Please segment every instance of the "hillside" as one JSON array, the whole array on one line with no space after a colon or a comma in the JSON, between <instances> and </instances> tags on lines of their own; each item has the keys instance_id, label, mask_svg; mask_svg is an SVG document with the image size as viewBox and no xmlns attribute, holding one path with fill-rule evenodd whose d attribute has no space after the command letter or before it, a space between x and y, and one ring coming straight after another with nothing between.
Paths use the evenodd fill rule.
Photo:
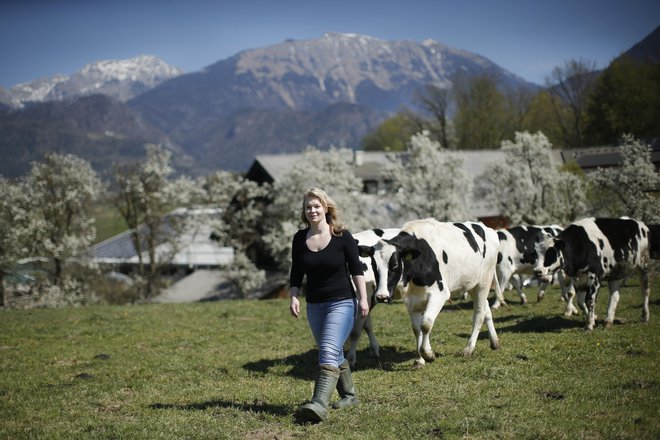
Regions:
<instances>
[{"instance_id":1,"label":"hillside","mask_svg":"<svg viewBox=\"0 0 660 440\"><path fill-rule=\"evenodd\" d=\"M0 173L6 177L17 177L26 173L29 169L31 162L41 160L44 154L50 152L71 153L89 161L99 173L107 173L114 162L134 161L144 156L144 143L162 143L175 150L177 167L184 169L190 169L190 161L185 153L179 150L170 142L165 134L145 123L137 113L122 103L103 95L92 95L72 100L54 101L29 106L20 110L8 110L0 114L0 153L4 158L0 166Z\"/></svg>"},{"instance_id":2,"label":"hillside","mask_svg":"<svg viewBox=\"0 0 660 440\"><path fill-rule=\"evenodd\" d=\"M131 107L140 112L149 123L169 134L171 138L202 164L238 170L246 170L255 154L298 151L310 144L320 147L343 144L357 149L363 136L391 113L411 105L415 94L429 84L450 88L456 75L469 76L492 74L511 87L536 87L478 55L448 47L438 42L386 41L356 34L325 34L321 38L301 41L290 40L273 46L245 51L207 67L203 71L180 76L168 81L130 101ZM275 125L279 136L272 136ZM326 133L335 133L331 139Z\"/></svg>"},{"instance_id":3,"label":"hillside","mask_svg":"<svg viewBox=\"0 0 660 440\"><path fill-rule=\"evenodd\" d=\"M354 381L360 404L353 408L331 411L328 421L318 425L297 425L291 416L296 407L311 396L318 354L304 316L296 320L289 315L287 300L242 300L170 305L97 306L93 307L3 311L0 327L0 360L3 370L0 393L0 438L15 439L272 439L488 439L654 439L659 437L660 375L657 363L660 358L659 278L652 279L651 322L641 325L639 285L634 278L623 288L616 314L627 321L606 330L601 326L590 332L582 330L582 318L564 318L558 290L551 288L542 303L531 302L526 308L515 303L494 312L495 326L502 343L501 350L490 351L487 338L480 338L471 359L460 354L469 336L472 319L472 303L456 300L442 309L431 335L431 343L439 358L422 368L414 369L415 344L407 312L401 301L373 309L374 333L381 346L379 361L370 356L366 334L359 343ZM606 300L597 302L599 316L605 316Z\"/></svg>"},{"instance_id":4,"label":"hillside","mask_svg":"<svg viewBox=\"0 0 660 440\"><path fill-rule=\"evenodd\" d=\"M0 162L0 175L12 177L22 175L34 160L39 160L49 151L70 152L89 160L98 171L105 172L114 161L133 161L143 155L143 143L161 143L171 148L177 170L193 175L203 175L218 169L246 171L256 155L297 152L310 145L325 149L333 145L357 149L363 137L393 112L412 106L416 93L430 84L450 89L456 79L487 74L496 77L507 87L537 90L536 86L505 70L480 55L449 47L439 42L386 41L362 35L328 33L319 38L299 41L289 40L271 46L247 50L217 62L200 71L184 74L152 56L92 63L73 75L36 80L8 90L0 89L0 151L6 159ZM658 60L660 27L633 48L627 54L646 60ZM87 95L100 92L106 98Z\"/></svg>"}]
</instances>

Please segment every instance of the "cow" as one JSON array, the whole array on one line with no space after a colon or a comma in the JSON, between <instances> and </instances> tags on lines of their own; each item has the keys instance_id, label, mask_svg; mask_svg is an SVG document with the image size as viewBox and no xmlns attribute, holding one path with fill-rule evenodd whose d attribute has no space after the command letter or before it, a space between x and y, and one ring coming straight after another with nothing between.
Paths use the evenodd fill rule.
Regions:
<instances>
[{"instance_id":1,"label":"cow","mask_svg":"<svg viewBox=\"0 0 660 440\"><path fill-rule=\"evenodd\" d=\"M497 276L502 289L511 283L517 291L523 306L528 302L523 290L522 275L532 275L537 260L536 246L537 242L547 236L556 237L563 229L557 225L540 226L530 225L528 226L516 226L506 229L497 230L500 246L501 257L497 267ZM537 301L541 301L544 297L547 283L541 282L537 296ZM500 294L491 305L492 310L501 306ZM563 271L558 271L557 276L560 284L564 286ZM577 309L569 302L570 313L577 313ZM568 295L564 294L561 296L566 300Z\"/></svg>"},{"instance_id":2,"label":"cow","mask_svg":"<svg viewBox=\"0 0 660 440\"><path fill-rule=\"evenodd\" d=\"M534 273L540 280L549 282L553 274L561 269L571 278L573 286L579 288L578 305L587 317L585 328L592 331L595 324L595 304L601 281L608 281L610 296L605 324L607 328L614 323L615 312L619 299L619 288L625 277L635 270L639 273L643 302L642 321L649 321L649 295L650 291L649 276L649 229L643 222L628 218L590 218L581 219L571 224L556 237L547 238L536 245L539 255ZM569 301L575 294L574 288L569 290Z\"/></svg>"},{"instance_id":3,"label":"cow","mask_svg":"<svg viewBox=\"0 0 660 440\"><path fill-rule=\"evenodd\" d=\"M660 260L660 224L648 224L649 232L649 240L650 254L650 258L656 260Z\"/></svg>"},{"instance_id":4,"label":"cow","mask_svg":"<svg viewBox=\"0 0 660 440\"><path fill-rule=\"evenodd\" d=\"M394 238L378 241L375 246L359 248L361 253L371 255L376 265L377 281L376 300L380 302L391 301L397 285L401 284L402 297L408 311L416 340L418 356L414 363L418 368L436 359L430 343L430 334L437 316L452 293L470 292L474 306L472 333L463 354L469 356L474 351L479 332L485 320L489 333L491 348L496 349L500 346L487 298L492 282L497 284L496 269L499 243L496 232L480 223L472 222L458 223L442 222L430 218L406 222Z\"/></svg>"},{"instance_id":5,"label":"cow","mask_svg":"<svg viewBox=\"0 0 660 440\"><path fill-rule=\"evenodd\" d=\"M362 263L368 295L370 295L370 309L369 314L365 317L357 316L349 338L350 344L347 356L351 369L354 369L356 364L356 352L358 343L363 329L365 330L369 339L372 355L378 359L380 358L379 353L380 348L374 333L371 318L371 312L376 304L375 298L376 282L375 266L372 257L367 255L360 256ZM398 235L399 229L395 228L390 228L388 229L370 229L353 234L353 238L357 241L358 246L372 246L377 243L379 239L388 239Z\"/></svg>"}]
</instances>

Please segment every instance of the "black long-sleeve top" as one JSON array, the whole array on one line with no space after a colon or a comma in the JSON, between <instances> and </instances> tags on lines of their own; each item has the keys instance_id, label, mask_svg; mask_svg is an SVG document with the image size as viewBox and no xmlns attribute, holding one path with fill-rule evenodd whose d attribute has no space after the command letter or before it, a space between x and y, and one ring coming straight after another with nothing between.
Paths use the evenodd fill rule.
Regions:
<instances>
[{"instance_id":1,"label":"black long-sleeve top","mask_svg":"<svg viewBox=\"0 0 660 440\"><path fill-rule=\"evenodd\" d=\"M362 263L359 258L357 243L349 231L344 231L340 237L332 235L328 246L317 252L311 251L306 244L307 229L297 231L294 236L292 246L292 265L290 275L290 286L301 288L304 275L307 275L306 301L310 303L317 303L336 300L355 298L355 293L349 275L363 275Z\"/></svg>"}]
</instances>

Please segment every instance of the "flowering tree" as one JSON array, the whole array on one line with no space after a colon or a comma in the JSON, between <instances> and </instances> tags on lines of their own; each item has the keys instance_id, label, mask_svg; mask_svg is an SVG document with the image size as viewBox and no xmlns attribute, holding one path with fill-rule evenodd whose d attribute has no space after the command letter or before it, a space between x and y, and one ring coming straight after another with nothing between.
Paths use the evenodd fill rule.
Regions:
<instances>
[{"instance_id":1,"label":"flowering tree","mask_svg":"<svg viewBox=\"0 0 660 440\"><path fill-rule=\"evenodd\" d=\"M264 215L269 200L270 188L268 184L260 185L243 177L239 174L225 171L219 171L203 179L200 185L203 195L199 202L205 206L220 210L221 214L208 219L214 230L214 237L219 243L234 247L234 261L226 272L226 276L244 297L248 297L251 292L261 287L266 280L265 271L258 268L257 264L268 265L264 260L263 255L265 251L262 239L265 230Z\"/></svg>"},{"instance_id":2,"label":"flowering tree","mask_svg":"<svg viewBox=\"0 0 660 440\"><path fill-rule=\"evenodd\" d=\"M12 265L18 257L18 250L20 246L13 231L14 207L14 202L17 198L17 185L14 184L0 176L0 307L5 307L5 297L4 284L2 280L5 268Z\"/></svg>"},{"instance_id":3,"label":"flowering tree","mask_svg":"<svg viewBox=\"0 0 660 440\"><path fill-rule=\"evenodd\" d=\"M399 222L416 218L433 217L441 221L463 221L469 217L469 203L467 196L470 192L472 183L463 168L461 159L453 153L442 148L438 142L431 140L427 132L411 136L407 155L399 156L388 168L388 174L392 181L394 192L393 197L394 201L399 207Z\"/></svg>"},{"instance_id":4,"label":"flowering tree","mask_svg":"<svg viewBox=\"0 0 660 440\"><path fill-rule=\"evenodd\" d=\"M623 159L619 166L605 169L599 168L588 176L593 185L605 193L601 200L605 200L600 209L603 215L618 216L625 215L649 223L660 223L660 200L651 193L660 191L660 176L651 160L651 147L629 135L624 135L620 147L620 153Z\"/></svg>"},{"instance_id":5,"label":"flowering tree","mask_svg":"<svg viewBox=\"0 0 660 440\"><path fill-rule=\"evenodd\" d=\"M514 224L526 223L530 224L565 223L570 222L586 212L587 208L586 198L587 188L586 182L574 173L562 170L552 153L552 145L542 133L516 132L514 142L507 140L502 142L501 149L505 152L506 160L484 173L478 183L477 194L488 199Z\"/></svg>"},{"instance_id":6,"label":"flowering tree","mask_svg":"<svg viewBox=\"0 0 660 440\"><path fill-rule=\"evenodd\" d=\"M164 242L168 243L171 256L176 253L177 246L176 239L183 228L185 218L177 216L166 216L166 214L188 199L193 184L186 177L172 182L170 175L174 172L170 165L171 153L159 145L146 145L147 159L142 163L134 163L122 166L116 166L114 172L114 181L116 188L114 202L130 230L133 244L138 255L138 273L144 280L144 294L147 298L158 293L158 268L167 261L167 255L157 255L157 247ZM143 257L144 252L148 258L146 262Z\"/></svg>"},{"instance_id":7,"label":"flowering tree","mask_svg":"<svg viewBox=\"0 0 660 440\"><path fill-rule=\"evenodd\" d=\"M273 201L268 211L267 233L263 238L270 253L281 269L287 269L290 261L290 247L293 236L301 225L300 218L303 192L311 186L323 188L336 202L341 212L341 219L354 232L370 226L369 220L360 213L361 203L359 196L363 182L355 176L352 166L353 152L348 149L332 149L326 152L310 147L303 153L303 157L293 166L292 170L273 184Z\"/></svg>"},{"instance_id":8,"label":"flowering tree","mask_svg":"<svg viewBox=\"0 0 660 440\"><path fill-rule=\"evenodd\" d=\"M64 301L67 295L78 295L68 290L80 290L81 282L65 275L65 270L73 258L78 256L93 242L96 232L90 205L103 193L103 185L87 161L73 155L48 154L43 162L33 164L29 174L20 180L14 189L4 195L10 200L11 224L11 236L18 248L14 252L22 257L45 257L52 263L50 271L50 282Z\"/></svg>"}]
</instances>

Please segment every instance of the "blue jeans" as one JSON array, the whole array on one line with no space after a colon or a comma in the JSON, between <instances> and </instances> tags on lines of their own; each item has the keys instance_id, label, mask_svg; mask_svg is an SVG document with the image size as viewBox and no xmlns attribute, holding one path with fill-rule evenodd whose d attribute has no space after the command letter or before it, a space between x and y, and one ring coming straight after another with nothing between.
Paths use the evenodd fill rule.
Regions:
<instances>
[{"instance_id":1,"label":"blue jeans","mask_svg":"<svg viewBox=\"0 0 660 440\"><path fill-rule=\"evenodd\" d=\"M307 303L306 307L308 323L319 349L319 365L331 365L337 367L344 362L343 346L353 328L357 307L354 299L347 299L345 300L334 301L319 303Z\"/></svg>"}]
</instances>

